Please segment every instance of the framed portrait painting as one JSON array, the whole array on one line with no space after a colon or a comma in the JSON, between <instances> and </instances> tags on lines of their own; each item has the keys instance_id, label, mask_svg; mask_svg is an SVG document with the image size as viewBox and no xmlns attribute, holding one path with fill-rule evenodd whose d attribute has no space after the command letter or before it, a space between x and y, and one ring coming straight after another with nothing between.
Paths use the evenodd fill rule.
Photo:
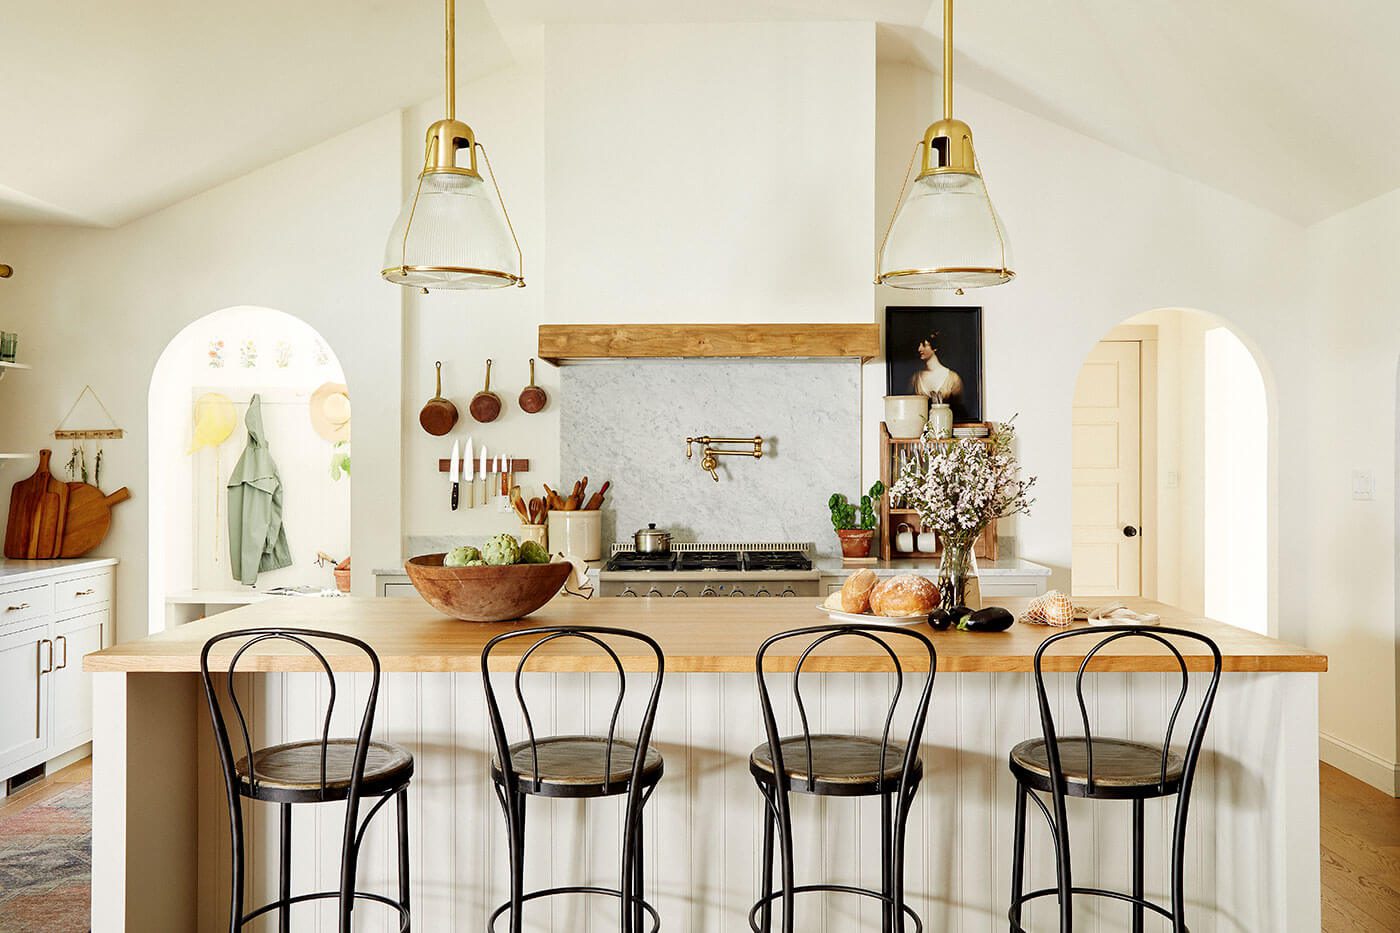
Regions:
<instances>
[{"instance_id":1,"label":"framed portrait painting","mask_svg":"<svg viewBox=\"0 0 1400 933\"><path fill-rule=\"evenodd\" d=\"M976 307L889 306L885 310L885 350L887 373L887 395L925 395L951 405L955 423L983 422L983 351L982 308Z\"/></svg>"}]
</instances>

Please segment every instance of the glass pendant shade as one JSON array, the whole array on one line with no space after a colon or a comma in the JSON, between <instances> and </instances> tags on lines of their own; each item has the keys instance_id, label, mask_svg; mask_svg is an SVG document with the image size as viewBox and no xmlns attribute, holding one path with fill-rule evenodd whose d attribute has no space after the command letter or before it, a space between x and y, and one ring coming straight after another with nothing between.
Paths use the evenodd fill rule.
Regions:
<instances>
[{"instance_id":1,"label":"glass pendant shade","mask_svg":"<svg viewBox=\"0 0 1400 933\"><path fill-rule=\"evenodd\" d=\"M481 177L457 171L424 171L419 187L406 203L386 242L382 274L387 280L401 285L434 289L481 289L514 285L521 281L519 254L501 207Z\"/></svg>"},{"instance_id":2,"label":"glass pendant shade","mask_svg":"<svg viewBox=\"0 0 1400 933\"><path fill-rule=\"evenodd\" d=\"M1001 221L990 200L984 181L979 174L956 172L937 172L920 177L912 184L891 225L879 262L878 282L895 287L929 289L957 289L1001 285L1014 277L1010 250Z\"/></svg>"}]
</instances>

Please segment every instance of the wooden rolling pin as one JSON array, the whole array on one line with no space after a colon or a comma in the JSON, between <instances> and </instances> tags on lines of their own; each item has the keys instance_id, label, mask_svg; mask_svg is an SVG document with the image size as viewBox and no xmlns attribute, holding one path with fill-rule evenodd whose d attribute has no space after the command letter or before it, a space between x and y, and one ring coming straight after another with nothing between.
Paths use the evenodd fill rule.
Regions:
<instances>
[{"instance_id":1,"label":"wooden rolling pin","mask_svg":"<svg viewBox=\"0 0 1400 933\"><path fill-rule=\"evenodd\" d=\"M610 486L610 481L606 481L599 489L595 491L584 506L582 510L589 511L598 510L601 506L605 495Z\"/></svg>"}]
</instances>

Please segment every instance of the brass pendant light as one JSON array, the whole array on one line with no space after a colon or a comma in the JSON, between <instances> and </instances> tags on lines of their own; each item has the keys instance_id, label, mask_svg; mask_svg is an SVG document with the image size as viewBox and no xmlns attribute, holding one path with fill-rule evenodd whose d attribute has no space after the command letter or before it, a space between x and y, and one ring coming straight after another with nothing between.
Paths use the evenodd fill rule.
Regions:
<instances>
[{"instance_id":1,"label":"brass pendant light","mask_svg":"<svg viewBox=\"0 0 1400 933\"><path fill-rule=\"evenodd\" d=\"M965 289L1003 284L1014 278L1006 235L1000 219L992 205L975 155L970 126L952 117L952 0L944 0L943 119L930 124L910 160L897 206L877 253L876 283L904 288L955 289L959 295ZM911 188L908 178L921 151L921 170Z\"/></svg>"},{"instance_id":2,"label":"brass pendant light","mask_svg":"<svg viewBox=\"0 0 1400 933\"><path fill-rule=\"evenodd\" d=\"M455 117L455 1L445 0L446 36L446 118L433 123L427 130L424 165L416 186L389 235L381 275L394 284L423 289L482 289L524 284L523 257L486 152L469 126ZM477 150L482 154L491 182L490 192L478 171ZM458 166L458 150L466 150L467 166Z\"/></svg>"}]
</instances>

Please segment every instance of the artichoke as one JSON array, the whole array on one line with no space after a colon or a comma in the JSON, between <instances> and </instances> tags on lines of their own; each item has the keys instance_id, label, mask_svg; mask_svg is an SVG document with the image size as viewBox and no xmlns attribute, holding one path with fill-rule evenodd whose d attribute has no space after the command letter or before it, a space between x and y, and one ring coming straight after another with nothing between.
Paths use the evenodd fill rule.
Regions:
<instances>
[{"instance_id":1,"label":"artichoke","mask_svg":"<svg viewBox=\"0 0 1400 933\"><path fill-rule=\"evenodd\" d=\"M464 566L470 567L487 566L487 561L480 559L474 559L468 561Z\"/></svg>"},{"instance_id":2,"label":"artichoke","mask_svg":"<svg viewBox=\"0 0 1400 933\"><path fill-rule=\"evenodd\" d=\"M457 567L471 565L471 561L480 561L481 553L477 548L470 546L459 546L450 550L443 558L443 567Z\"/></svg>"},{"instance_id":3,"label":"artichoke","mask_svg":"<svg viewBox=\"0 0 1400 933\"><path fill-rule=\"evenodd\" d=\"M521 556L520 545L516 538L508 533L500 533L487 540L482 550L482 558L486 564L500 566L516 564Z\"/></svg>"},{"instance_id":4,"label":"artichoke","mask_svg":"<svg viewBox=\"0 0 1400 933\"><path fill-rule=\"evenodd\" d=\"M527 540L520 545L520 562L528 564L545 564L550 562L550 556L548 552L539 542L532 540Z\"/></svg>"}]
</instances>

